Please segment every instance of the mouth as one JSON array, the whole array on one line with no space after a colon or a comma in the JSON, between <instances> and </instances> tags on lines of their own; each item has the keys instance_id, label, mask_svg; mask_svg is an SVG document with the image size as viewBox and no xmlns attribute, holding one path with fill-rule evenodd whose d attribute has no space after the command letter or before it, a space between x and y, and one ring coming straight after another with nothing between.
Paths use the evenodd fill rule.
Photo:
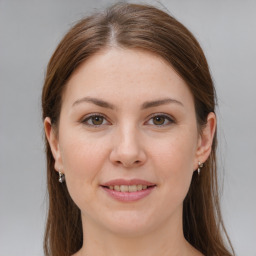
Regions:
<instances>
[{"instance_id":1,"label":"mouth","mask_svg":"<svg viewBox=\"0 0 256 256\"><path fill-rule=\"evenodd\" d=\"M156 186L157 185L147 185L140 184L136 185L115 185L105 186L101 186L107 189L116 191L121 192L135 192L150 189L148 188L152 188Z\"/></svg>"},{"instance_id":2,"label":"mouth","mask_svg":"<svg viewBox=\"0 0 256 256\"><path fill-rule=\"evenodd\" d=\"M157 185L153 183L144 180L136 179L129 180L121 179L115 179L117 180L112 180L101 185L100 185L107 194L108 195L112 198L119 201L124 202L131 202L140 200L150 195Z\"/></svg>"}]
</instances>

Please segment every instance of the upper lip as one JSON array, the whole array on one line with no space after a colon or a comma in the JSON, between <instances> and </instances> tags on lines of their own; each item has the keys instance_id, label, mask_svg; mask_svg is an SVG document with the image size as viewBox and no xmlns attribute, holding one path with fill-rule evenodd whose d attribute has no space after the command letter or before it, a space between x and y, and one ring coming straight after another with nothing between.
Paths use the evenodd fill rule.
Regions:
<instances>
[{"instance_id":1,"label":"upper lip","mask_svg":"<svg viewBox=\"0 0 256 256\"><path fill-rule=\"evenodd\" d=\"M105 183L101 184L101 186L111 186L120 185L118 186L123 185L140 185L153 186L157 184L155 184L145 180L137 179L132 179L128 180L124 179L114 179L116 180L111 180Z\"/></svg>"}]
</instances>

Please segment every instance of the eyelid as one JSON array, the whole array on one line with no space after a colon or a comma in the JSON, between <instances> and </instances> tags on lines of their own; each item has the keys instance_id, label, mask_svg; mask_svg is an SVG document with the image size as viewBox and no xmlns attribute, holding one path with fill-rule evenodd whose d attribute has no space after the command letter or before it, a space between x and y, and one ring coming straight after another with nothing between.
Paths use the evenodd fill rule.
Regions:
<instances>
[{"instance_id":1,"label":"eyelid","mask_svg":"<svg viewBox=\"0 0 256 256\"><path fill-rule=\"evenodd\" d=\"M163 124L161 125L149 124L157 127L168 126L176 122L176 121L171 115L164 113L155 113L151 115L146 119L149 120L145 122L147 123L153 118L158 116L166 118L169 122L168 124Z\"/></svg>"},{"instance_id":2,"label":"eyelid","mask_svg":"<svg viewBox=\"0 0 256 256\"><path fill-rule=\"evenodd\" d=\"M101 113L91 113L85 116L81 119L81 123L82 123L90 127L96 128L102 126L111 124L111 123L105 115ZM108 122L108 124L104 124L96 125L85 123L92 118L94 117L97 116L101 117Z\"/></svg>"},{"instance_id":3,"label":"eyelid","mask_svg":"<svg viewBox=\"0 0 256 256\"><path fill-rule=\"evenodd\" d=\"M83 117L80 122L90 127L96 128L99 127L106 125L111 125L111 123L105 115L101 113L97 113L97 112L95 113L91 113ZM168 120L168 124L157 125L153 124L148 124L157 127L168 126L176 122L176 121L171 115L164 113L155 113L153 114L152 114L148 117L146 122L144 123L146 124L153 118L158 116L163 117ZM85 123L92 118L96 116L98 116L103 118L107 123L108 124L104 124L96 125Z\"/></svg>"}]
</instances>

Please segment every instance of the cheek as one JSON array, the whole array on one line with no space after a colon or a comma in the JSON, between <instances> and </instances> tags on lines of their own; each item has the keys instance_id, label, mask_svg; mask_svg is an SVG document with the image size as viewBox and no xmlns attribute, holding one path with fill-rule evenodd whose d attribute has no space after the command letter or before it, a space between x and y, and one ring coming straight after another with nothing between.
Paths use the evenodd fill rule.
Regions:
<instances>
[{"instance_id":1,"label":"cheek","mask_svg":"<svg viewBox=\"0 0 256 256\"><path fill-rule=\"evenodd\" d=\"M182 203L188 191L190 185L193 172L193 166L195 157L196 143L196 138L193 134L189 133L182 136L177 136L172 139L164 141L159 146L157 151L156 147L152 154L152 159L155 159L154 163L156 172L156 174L159 178L159 182L163 189L165 193L169 195L168 199L177 203Z\"/></svg>"},{"instance_id":2,"label":"cheek","mask_svg":"<svg viewBox=\"0 0 256 256\"><path fill-rule=\"evenodd\" d=\"M60 141L61 151L61 155L65 173L75 175L83 175L87 176L88 174L93 173L105 158L107 150L105 146L107 143L104 138L99 139L95 139L94 136L89 136L81 130L81 132L73 131L75 132L66 133Z\"/></svg>"},{"instance_id":3,"label":"cheek","mask_svg":"<svg viewBox=\"0 0 256 256\"><path fill-rule=\"evenodd\" d=\"M107 148L102 145L107 145L101 140L94 140L87 136L82 136L74 134L69 139L67 135L62 140L60 145L62 150L61 151L64 172L65 172L66 181L69 192L74 201L78 203L77 200L90 200L90 196L93 192L94 188L96 188L98 184L98 177L107 156ZM84 195L85 196L81 197L81 192L83 191Z\"/></svg>"}]
</instances>

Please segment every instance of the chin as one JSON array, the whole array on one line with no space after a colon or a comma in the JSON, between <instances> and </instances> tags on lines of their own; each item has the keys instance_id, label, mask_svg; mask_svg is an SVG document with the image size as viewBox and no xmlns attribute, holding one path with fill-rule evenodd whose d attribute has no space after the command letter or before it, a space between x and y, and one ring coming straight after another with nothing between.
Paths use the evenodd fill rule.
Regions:
<instances>
[{"instance_id":1,"label":"chin","mask_svg":"<svg viewBox=\"0 0 256 256\"><path fill-rule=\"evenodd\" d=\"M142 235L144 235L148 233L152 230L154 230L154 226L157 226L157 223L153 223L155 222L150 218L144 215L145 214L140 214L136 212L127 211L127 212L122 211L109 216L110 218L106 219L107 215L104 219L105 219L104 223L101 224L105 226L105 229L114 234L124 237L138 237Z\"/></svg>"},{"instance_id":2,"label":"chin","mask_svg":"<svg viewBox=\"0 0 256 256\"><path fill-rule=\"evenodd\" d=\"M139 226L128 224L127 225L117 226L117 225L114 227L108 227L108 231L113 234L119 237L128 238L136 238L142 236L149 233L150 228L145 226Z\"/></svg>"}]
</instances>

